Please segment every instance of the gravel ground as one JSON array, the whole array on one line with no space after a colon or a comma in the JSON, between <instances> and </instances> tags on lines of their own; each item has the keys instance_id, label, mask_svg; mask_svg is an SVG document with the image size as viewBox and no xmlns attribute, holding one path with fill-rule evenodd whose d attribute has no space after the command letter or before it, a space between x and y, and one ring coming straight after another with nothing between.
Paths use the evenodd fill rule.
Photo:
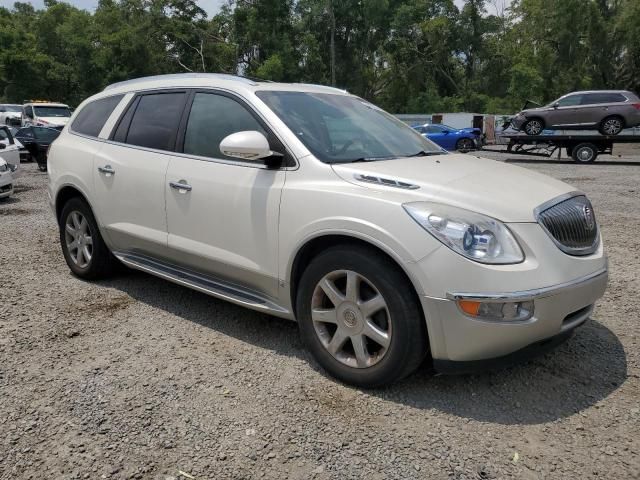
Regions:
<instances>
[{"instance_id":1,"label":"gravel ground","mask_svg":"<svg viewBox=\"0 0 640 480\"><path fill-rule=\"evenodd\" d=\"M327 377L302 349L295 324L246 310L141 273L124 272L111 281L88 283L72 277L61 256L55 225L46 201L46 176L27 163L13 198L0 204L0 479L142 478L147 479L335 478L402 479L579 478L627 479L640 477L640 404L637 295L640 285L640 169L633 165L597 163L593 165L536 162L523 165L567 181L590 195L601 223L610 260L610 287L590 320L564 345L541 359L502 371L473 376L434 376L426 366L405 381L382 390L362 391L345 386Z\"/></svg>"}]
</instances>

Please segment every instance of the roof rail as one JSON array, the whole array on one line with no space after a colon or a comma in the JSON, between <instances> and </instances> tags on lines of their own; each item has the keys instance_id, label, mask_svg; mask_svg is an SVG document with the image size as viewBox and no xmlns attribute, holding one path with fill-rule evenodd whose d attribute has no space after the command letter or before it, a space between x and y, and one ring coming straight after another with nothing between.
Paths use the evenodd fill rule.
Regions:
<instances>
[{"instance_id":1,"label":"roof rail","mask_svg":"<svg viewBox=\"0 0 640 480\"><path fill-rule=\"evenodd\" d=\"M105 87L104 91L127 85L132 85L148 81L159 80L183 79L188 78L195 79L193 78L228 80L242 81L252 85L256 85L258 80L230 74L222 73L189 73L167 74L143 77L138 78L114 83Z\"/></svg>"}]
</instances>

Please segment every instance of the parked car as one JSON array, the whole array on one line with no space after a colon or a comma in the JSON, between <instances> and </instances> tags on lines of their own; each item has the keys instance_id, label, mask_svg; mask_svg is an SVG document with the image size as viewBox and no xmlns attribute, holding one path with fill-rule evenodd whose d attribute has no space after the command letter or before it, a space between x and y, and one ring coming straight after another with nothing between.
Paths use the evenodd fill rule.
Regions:
<instances>
[{"instance_id":1,"label":"parked car","mask_svg":"<svg viewBox=\"0 0 640 480\"><path fill-rule=\"evenodd\" d=\"M8 165L14 174L13 177L17 177L21 159L20 156L20 149L18 143L13 136L9 128L5 126L0 126L0 156Z\"/></svg>"},{"instance_id":2,"label":"parked car","mask_svg":"<svg viewBox=\"0 0 640 480\"><path fill-rule=\"evenodd\" d=\"M22 143L29 153L30 157L38 163L38 167L40 171L47 171L47 152L51 144L60 134L60 130L52 128L37 126L30 126L19 129L15 137Z\"/></svg>"},{"instance_id":3,"label":"parked car","mask_svg":"<svg viewBox=\"0 0 640 480\"><path fill-rule=\"evenodd\" d=\"M69 106L60 103L44 102L34 102L32 103L27 103L22 107L21 124L23 127L32 125L37 126L42 126L54 128L64 127L69 120L71 113Z\"/></svg>"},{"instance_id":4,"label":"parked car","mask_svg":"<svg viewBox=\"0 0 640 480\"><path fill-rule=\"evenodd\" d=\"M585 194L560 181L505 163L447 152L378 107L347 92L322 86L260 82L228 75L186 74L146 78L115 84L85 101L50 149L48 192L60 231L63 256L72 273L87 280L108 277L117 262L261 312L298 321L302 340L319 364L340 380L364 387L386 384L412 373L428 355L440 372L462 372L506 364L558 344L588 319L607 282L607 262L593 208Z\"/></svg>"},{"instance_id":5,"label":"parked car","mask_svg":"<svg viewBox=\"0 0 640 480\"><path fill-rule=\"evenodd\" d=\"M618 135L624 128L630 128L640 125L640 100L637 95L629 91L617 90L587 91L573 92L565 95L545 106L530 109L526 108L516 115L512 121L513 126L529 135L540 135L546 129L552 130L565 129L597 130L604 135Z\"/></svg>"},{"instance_id":6,"label":"parked car","mask_svg":"<svg viewBox=\"0 0 640 480\"><path fill-rule=\"evenodd\" d=\"M481 144L481 137L482 133L480 129L474 128L455 129L446 125L438 124L425 124L412 127L430 140L449 151L459 150L464 152L478 148Z\"/></svg>"},{"instance_id":7,"label":"parked car","mask_svg":"<svg viewBox=\"0 0 640 480\"><path fill-rule=\"evenodd\" d=\"M6 161L0 156L0 200L7 198L13 194L13 173L10 167Z\"/></svg>"},{"instance_id":8,"label":"parked car","mask_svg":"<svg viewBox=\"0 0 640 480\"><path fill-rule=\"evenodd\" d=\"M12 126L21 124L21 113L22 109L21 105L9 104L0 104L0 125Z\"/></svg>"},{"instance_id":9,"label":"parked car","mask_svg":"<svg viewBox=\"0 0 640 480\"><path fill-rule=\"evenodd\" d=\"M28 151L20 141L16 137L17 132L23 127L8 127L8 128L14 139L16 146L18 146L20 153L20 159L21 163L25 162L32 161L32 160Z\"/></svg>"}]
</instances>

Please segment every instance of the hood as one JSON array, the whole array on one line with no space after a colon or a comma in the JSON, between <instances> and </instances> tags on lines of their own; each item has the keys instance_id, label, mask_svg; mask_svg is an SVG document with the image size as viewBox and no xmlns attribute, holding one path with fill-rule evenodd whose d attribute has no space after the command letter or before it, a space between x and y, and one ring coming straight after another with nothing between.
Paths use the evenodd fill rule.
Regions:
<instances>
[{"instance_id":1,"label":"hood","mask_svg":"<svg viewBox=\"0 0 640 480\"><path fill-rule=\"evenodd\" d=\"M545 202L576 189L569 185L547 176L519 167L500 162L464 154L450 154L427 157L419 157L351 164L336 164L332 166L336 174L346 181L366 188L405 193L407 202L423 200L444 203L484 214L510 223L535 222L534 209ZM384 179L388 186L378 183L372 183L372 177ZM368 181L358 180L361 175L369 177ZM402 182L391 186L390 182Z\"/></svg>"},{"instance_id":2,"label":"hood","mask_svg":"<svg viewBox=\"0 0 640 480\"><path fill-rule=\"evenodd\" d=\"M71 117L38 117L36 124L39 120L40 121L45 124L43 125L46 126L63 126L67 124L70 118Z\"/></svg>"},{"instance_id":3,"label":"hood","mask_svg":"<svg viewBox=\"0 0 640 480\"><path fill-rule=\"evenodd\" d=\"M12 112L4 112L6 118L20 118L21 116L21 112L14 112L10 111Z\"/></svg>"}]
</instances>

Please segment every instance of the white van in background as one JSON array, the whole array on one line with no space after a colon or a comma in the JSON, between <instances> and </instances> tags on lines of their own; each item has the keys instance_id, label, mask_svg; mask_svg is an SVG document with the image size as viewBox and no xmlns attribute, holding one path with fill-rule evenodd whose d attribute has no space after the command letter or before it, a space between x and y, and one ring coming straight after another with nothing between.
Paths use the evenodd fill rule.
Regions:
<instances>
[{"instance_id":1,"label":"white van in background","mask_svg":"<svg viewBox=\"0 0 640 480\"><path fill-rule=\"evenodd\" d=\"M54 128L58 127L62 127L67 124L72 112L68 105L60 103L44 102L33 102L31 103L25 103L22 108L22 119L21 123L23 127L32 125L37 126L42 126Z\"/></svg>"}]
</instances>

